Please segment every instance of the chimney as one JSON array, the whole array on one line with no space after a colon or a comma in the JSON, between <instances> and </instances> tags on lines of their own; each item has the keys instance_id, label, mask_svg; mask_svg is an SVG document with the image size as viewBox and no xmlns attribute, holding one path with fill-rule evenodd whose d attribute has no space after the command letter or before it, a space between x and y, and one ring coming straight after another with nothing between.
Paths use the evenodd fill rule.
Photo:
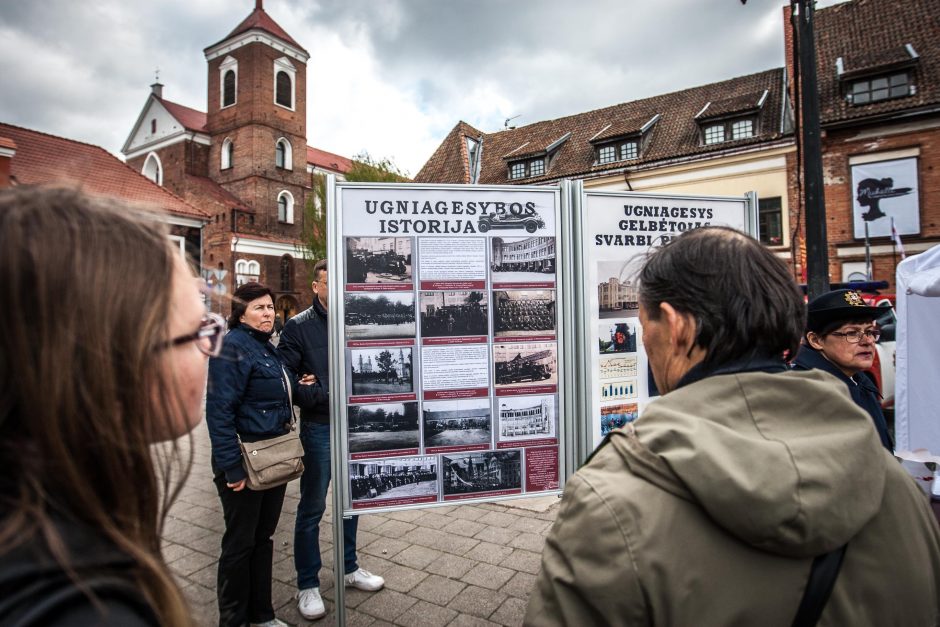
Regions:
<instances>
[{"instance_id":1,"label":"chimney","mask_svg":"<svg viewBox=\"0 0 940 627\"><path fill-rule=\"evenodd\" d=\"M263 12L263 0L256 0L256 5L255 9L258 10L262 10Z\"/></svg>"},{"instance_id":2,"label":"chimney","mask_svg":"<svg viewBox=\"0 0 940 627\"><path fill-rule=\"evenodd\" d=\"M11 186L12 173L12 159L16 151L16 143L11 139L0 136L0 189L6 188Z\"/></svg>"},{"instance_id":3,"label":"chimney","mask_svg":"<svg viewBox=\"0 0 940 627\"><path fill-rule=\"evenodd\" d=\"M162 99L163 91L163 84L159 83L160 82L156 82L151 85L152 93L157 97Z\"/></svg>"}]
</instances>

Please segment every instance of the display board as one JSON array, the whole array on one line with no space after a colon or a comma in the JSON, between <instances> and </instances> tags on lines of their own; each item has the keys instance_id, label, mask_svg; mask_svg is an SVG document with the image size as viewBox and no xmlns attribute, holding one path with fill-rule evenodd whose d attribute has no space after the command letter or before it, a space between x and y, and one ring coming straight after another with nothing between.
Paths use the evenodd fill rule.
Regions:
<instances>
[{"instance_id":1,"label":"display board","mask_svg":"<svg viewBox=\"0 0 940 627\"><path fill-rule=\"evenodd\" d=\"M557 267L561 198L559 188L454 186L342 183L335 186L330 275L331 333L342 350L341 369L332 389L343 392L334 412L344 464L345 514L546 494L560 490L563 448L560 419L564 362L558 305L565 289Z\"/></svg>"},{"instance_id":2,"label":"display board","mask_svg":"<svg viewBox=\"0 0 940 627\"><path fill-rule=\"evenodd\" d=\"M582 362L587 372L586 383L580 403L590 420L583 423L590 429L583 439L587 447L581 452L584 456L599 445L606 433L638 418L648 403L658 395L643 347L641 325L639 320L637 274L647 253L686 231L708 225L729 226L756 236L756 196L726 198L675 196L613 192L585 192L579 188L580 202L580 276L584 279L579 289L583 304L581 330Z\"/></svg>"}]
</instances>

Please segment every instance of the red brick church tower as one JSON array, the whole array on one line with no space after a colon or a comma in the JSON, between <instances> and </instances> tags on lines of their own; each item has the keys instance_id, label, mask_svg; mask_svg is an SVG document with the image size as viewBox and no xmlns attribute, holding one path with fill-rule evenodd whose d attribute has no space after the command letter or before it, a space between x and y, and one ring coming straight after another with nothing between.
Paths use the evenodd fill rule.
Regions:
<instances>
[{"instance_id":1,"label":"red brick church tower","mask_svg":"<svg viewBox=\"0 0 940 627\"><path fill-rule=\"evenodd\" d=\"M204 50L207 63L207 107L204 113L164 99L160 83L153 85L151 94L123 150L128 164L213 216L203 231L202 269L215 281L220 274L228 292L247 280L259 280L275 290L277 311L286 319L311 303L311 297L301 243L304 227L304 208L311 186L306 129L306 64L310 55L264 11L262 0L256 0L254 10L228 36Z\"/></svg>"}]
</instances>

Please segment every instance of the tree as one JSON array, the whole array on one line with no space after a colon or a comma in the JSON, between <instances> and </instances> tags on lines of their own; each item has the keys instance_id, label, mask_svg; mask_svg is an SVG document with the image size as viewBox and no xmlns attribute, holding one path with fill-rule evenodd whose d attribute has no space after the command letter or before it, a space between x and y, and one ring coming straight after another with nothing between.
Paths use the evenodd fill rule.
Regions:
<instances>
[{"instance_id":1,"label":"tree","mask_svg":"<svg viewBox=\"0 0 940 627\"><path fill-rule=\"evenodd\" d=\"M384 350L378 354L376 361L379 371L383 374L386 381L390 378L390 374L393 370L395 362L390 351Z\"/></svg>"},{"instance_id":2,"label":"tree","mask_svg":"<svg viewBox=\"0 0 940 627\"><path fill-rule=\"evenodd\" d=\"M326 257L327 226L326 221L326 175L314 173L311 177L312 193L308 195L304 210L304 230L302 247L311 271L317 261ZM409 182L409 177L389 158L375 160L369 153L364 151L353 157L351 170L345 174L345 180L351 182Z\"/></svg>"}]
</instances>

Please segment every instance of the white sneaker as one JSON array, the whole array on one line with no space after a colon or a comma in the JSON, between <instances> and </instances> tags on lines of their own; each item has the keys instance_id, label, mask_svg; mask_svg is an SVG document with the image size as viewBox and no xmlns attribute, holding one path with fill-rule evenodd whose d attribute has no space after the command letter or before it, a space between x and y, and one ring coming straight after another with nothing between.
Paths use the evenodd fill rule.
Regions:
<instances>
[{"instance_id":1,"label":"white sneaker","mask_svg":"<svg viewBox=\"0 0 940 627\"><path fill-rule=\"evenodd\" d=\"M326 614L324 603L321 597L319 587L315 587L302 590L300 590L297 596L298 600L298 612L305 618L309 620L313 620L321 618Z\"/></svg>"},{"instance_id":2,"label":"white sneaker","mask_svg":"<svg viewBox=\"0 0 940 627\"><path fill-rule=\"evenodd\" d=\"M376 591L384 587L385 582L382 577L371 573L362 568L360 568L352 573L345 575L344 580L346 586L351 586L366 591Z\"/></svg>"},{"instance_id":3,"label":"white sneaker","mask_svg":"<svg viewBox=\"0 0 940 627\"><path fill-rule=\"evenodd\" d=\"M251 623L251 627L288 627L290 626L279 619L275 618L271 620L261 623Z\"/></svg>"}]
</instances>

